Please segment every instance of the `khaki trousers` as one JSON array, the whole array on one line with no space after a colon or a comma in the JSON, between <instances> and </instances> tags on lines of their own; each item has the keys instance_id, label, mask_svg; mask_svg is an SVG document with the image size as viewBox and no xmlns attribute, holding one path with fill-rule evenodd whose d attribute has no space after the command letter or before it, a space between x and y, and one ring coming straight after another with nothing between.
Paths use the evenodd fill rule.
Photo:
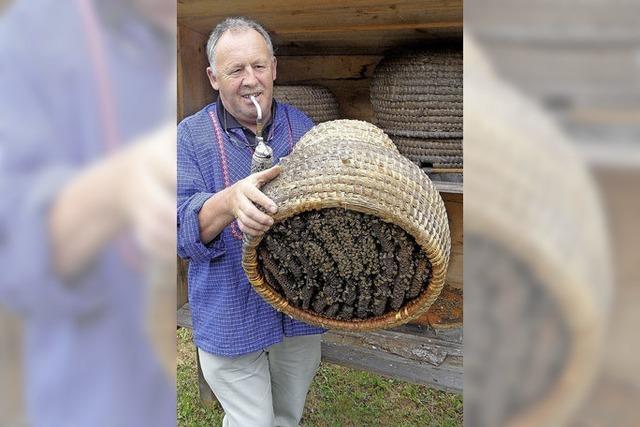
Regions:
<instances>
[{"instance_id":1,"label":"khaki trousers","mask_svg":"<svg viewBox=\"0 0 640 427\"><path fill-rule=\"evenodd\" d=\"M225 412L223 427L298 427L302 415L307 393L320 362L321 334L295 337L285 337L284 341L273 345L263 350L236 357L215 356L198 348L199 359L204 377L221 404Z\"/></svg>"}]
</instances>

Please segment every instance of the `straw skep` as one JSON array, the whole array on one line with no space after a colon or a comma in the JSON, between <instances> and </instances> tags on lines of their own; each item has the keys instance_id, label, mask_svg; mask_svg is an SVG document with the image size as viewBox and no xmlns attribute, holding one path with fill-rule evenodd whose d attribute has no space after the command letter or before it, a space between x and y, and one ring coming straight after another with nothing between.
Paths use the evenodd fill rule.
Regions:
<instances>
[{"instance_id":1,"label":"straw skep","mask_svg":"<svg viewBox=\"0 0 640 427\"><path fill-rule=\"evenodd\" d=\"M339 106L335 95L326 87L315 85L304 86L300 85L283 85L281 86L274 86L274 97L277 101L287 103L299 109L309 116L316 124L340 118Z\"/></svg>"},{"instance_id":2,"label":"straw skep","mask_svg":"<svg viewBox=\"0 0 640 427\"><path fill-rule=\"evenodd\" d=\"M399 54L384 58L376 68L371 86L371 101L377 124L388 134L398 146L400 153L420 165L422 163L440 168L458 168L462 166L463 94L462 51L450 48L434 48ZM442 153L442 143L448 143L451 149L455 146L456 154Z\"/></svg>"},{"instance_id":3,"label":"straw skep","mask_svg":"<svg viewBox=\"0 0 640 427\"><path fill-rule=\"evenodd\" d=\"M353 120L335 120L318 125L305 134L292 153L281 161L282 174L264 187L262 191L279 206L278 213L274 215L274 224L267 233L259 237L246 236L243 254L243 266L250 281L259 294L277 309L307 323L330 328L361 331L390 327L408 322L424 313L438 296L444 284L451 244L447 216L442 198L429 179L417 166L401 155L387 135L372 124Z\"/></svg>"}]
</instances>

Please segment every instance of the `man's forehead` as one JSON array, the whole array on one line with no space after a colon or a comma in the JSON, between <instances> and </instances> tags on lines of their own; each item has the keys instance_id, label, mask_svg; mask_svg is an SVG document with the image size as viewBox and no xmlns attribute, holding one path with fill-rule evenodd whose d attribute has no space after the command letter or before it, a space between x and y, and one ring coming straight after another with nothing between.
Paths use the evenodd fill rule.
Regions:
<instances>
[{"instance_id":1,"label":"man's forehead","mask_svg":"<svg viewBox=\"0 0 640 427\"><path fill-rule=\"evenodd\" d=\"M233 28L224 32L220 38L216 46L216 53L236 50L239 46L245 49L256 50L263 50L268 53L268 46L262 35L253 29L240 28L233 29Z\"/></svg>"}]
</instances>

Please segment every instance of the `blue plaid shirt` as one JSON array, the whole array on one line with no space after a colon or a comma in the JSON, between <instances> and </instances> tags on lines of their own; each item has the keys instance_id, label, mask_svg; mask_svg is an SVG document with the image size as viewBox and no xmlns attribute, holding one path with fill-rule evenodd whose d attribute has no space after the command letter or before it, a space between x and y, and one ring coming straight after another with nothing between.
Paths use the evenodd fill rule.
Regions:
<instances>
[{"instance_id":1,"label":"blue plaid shirt","mask_svg":"<svg viewBox=\"0 0 640 427\"><path fill-rule=\"evenodd\" d=\"M191 116L184 119L178 126L178 186L177 190L178 254L189 261L188 283L195 342L198 348L213 354L225 356L236 356L259 350L282 341L284 337L321 333L325 330L295 320L275 310L258 295L250 284L241 266L242 250L242 235L236 221L229 225L213 241L206 245L200 240L198 214L206 200L218 192L249 175L253 150L243 144L246 138L242 128L234 127L227 129L233 140L227 136L213 103ZM289 153L295 144L313 125L312 121L300 111L286 104L276 103L274 118L266 139L273 149L275 163Z\"/></svg>"}]
</instances>

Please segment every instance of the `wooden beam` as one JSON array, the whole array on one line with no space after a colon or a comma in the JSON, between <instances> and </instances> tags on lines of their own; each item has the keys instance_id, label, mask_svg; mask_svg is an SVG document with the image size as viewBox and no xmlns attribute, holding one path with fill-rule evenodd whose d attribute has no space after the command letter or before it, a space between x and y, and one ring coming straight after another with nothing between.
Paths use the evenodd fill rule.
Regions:
<instances>
[{"instance_id":1,"label":"wooden beam","mask_svg":"<svg viewBox=\"0 0 640 427\"><path fill-rule=\"evenodd\" d=\"M286 56L278 55L278 77L276 83L284 82L288 83L305 82L321 80L349 80L369 78L373 77L373 72L378 62L382 59L382 55L324 55L320 56L316 55Z\"/></svg>"},{"instance_id":2,"label":"wooden beam","mask_svg":"<svg viewBox=\"0 0 640 427\"><path fill-rule=\"evenodd\" d=\"M463 380L462 343L437 337L432 330L422 337L393 330L382 330L366 333L331 331L323 335L322 356L324 361L371 372L393 378L418 384L428 385L445 391L462 392Z\"/></svg>"},{"instance_id":3,"label":"wooden beam","mask_svg":"<svg viewBox=\"0 0 640 427\"><path fill-rule=\"evenodd\" d=\"M447 212L451 237L451 246L450 261L446 280L448 285L454 288L463 289L463 245L464 241L463 210L463 194L441 193L444 201Z\"/></svg>"},{"instance_id":4,"label":"wooden beam","mask_svg":"<svg viewBox=\"0 0 640 427\"><path fill-rule=\"evenodd\" d=\"M177 89L178 101L177 111L178 113L178 121L189 115L193 114L204 106L215 100L215 92L211 87L206 74L206 69L208 62L205 51L207 37L184 27L178 27L178 64L177 79L178 85Z\"/></svg>"},{"instance_id":5,"label":"wooden beam","mask_svg":"<svg viewBox=\"0 0 640 427\"><path fill-rule=\"evenodd\" d=\"M24 381L25 375L23 363L23 320L19 316L0 305L0 426L15 426L26 425L26 415L24 397Z\"/></svg>"},{"instance_id":6,"label":"wooden beam","mask_svg":"<svg viewBox=\"0 0 640 427\"><path fill-rule=\"evenodd\" d=\"M252 0L234 3L211 0L180 0L178 4L178 22L203 33L209 33L215 24L227 16L245 15L258 20L270 31L276 33L314 31L349 31L369 28L380 30L385 28L398 29L403 25L414 28L431 26L456 25L462 27L462 0L399 0L393 1L383 0L357 0L346 2L339 0L331 0L319 2L298 2L294 4L287 0L275 0L268 2Z\"/></svg>"},{"instance_id":7,"label":"wooden beam","mask_svg":"<svg viewBox=\"0 0 640 427\"><path fill-rule=\"evenodd\" d=\"M376 373L409 382L428 385L439 389L461 393L462 389L463 360L462 333L461 329L445 331L436 331L430 328L407 325L398 328L369 332L354 332L332 331L323 334L322 355L324 361ZM185 305L177 312L178 326L191 328L192 324L189 306ZM203 394L208 399L208 393Z\"/></svg>"}]
</instances>

